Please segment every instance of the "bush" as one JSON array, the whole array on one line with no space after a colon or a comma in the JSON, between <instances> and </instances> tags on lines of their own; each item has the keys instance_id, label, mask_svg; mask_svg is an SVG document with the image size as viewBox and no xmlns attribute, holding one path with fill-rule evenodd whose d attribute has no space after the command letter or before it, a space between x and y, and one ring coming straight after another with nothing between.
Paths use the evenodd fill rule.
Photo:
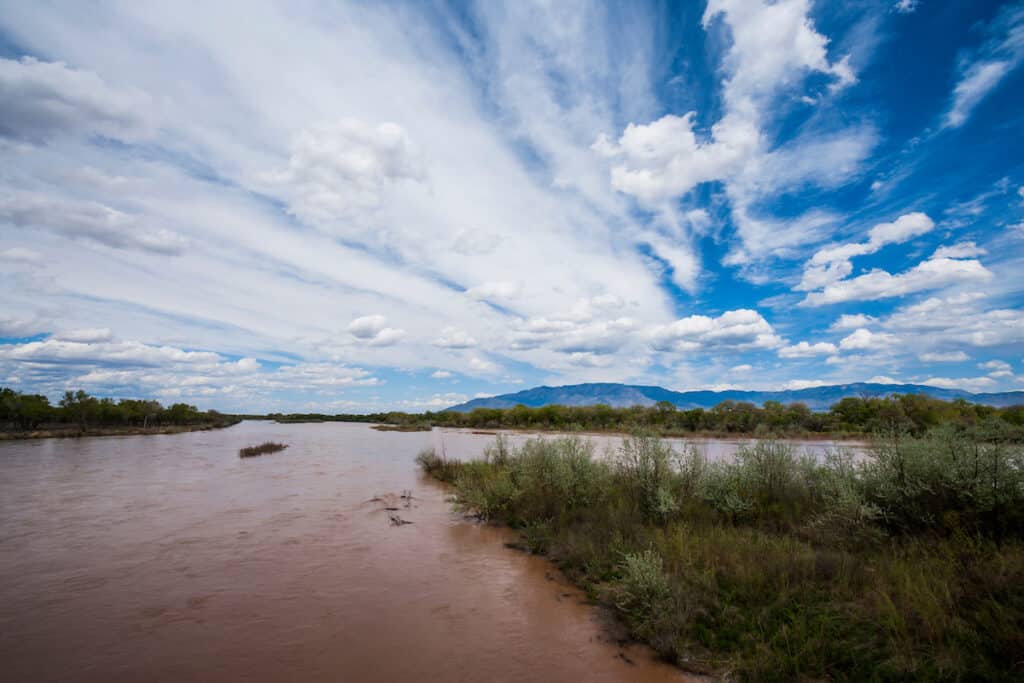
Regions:
<instances>
[{"instance_id":1,"label":"bush","mask_svg":"<svg viewBox=\"0 0 1024 683\"><path fill-rule=\"evenodd\" d=\"M1024 457L999 424L982 423L971 426L939 426L918 439L892 430L864 457L836 449L819 462L800 457L787 445L769 441L747 444L732 462L708 462L692 444L676 451L652 437L632 436L607 460L595 459L588 443L575 439L532 440L515 449L499 441L482 460L457 465L454 477L437 455L420 456L425 469L452 478L457 505L484 518L521 528L523 549L545 554L592 595L607 600L635 636L684 668L753 680L1021 680L1024 668L1018 653L1024 651Z\"/></svg>"}]
</instances>

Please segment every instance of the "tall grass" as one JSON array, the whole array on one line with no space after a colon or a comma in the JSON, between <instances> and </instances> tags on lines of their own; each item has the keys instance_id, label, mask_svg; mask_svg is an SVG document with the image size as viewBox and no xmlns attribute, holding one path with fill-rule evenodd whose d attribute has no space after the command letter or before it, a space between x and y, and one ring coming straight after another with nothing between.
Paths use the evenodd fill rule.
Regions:
<instances>
[{"instance_id":1,"label":"tall grass","mask_svg":"<svg viewBox=\"0 0 1024 683\"><path fill-rule=\"evenodd\" d=\"M596 458L589 443L578 439L531 440L515 450L500 440L478 461L454 463L427 451L418 458L425 471L453 485L456 505L478 517L521 529L524 548L546 554L572 578L618 613L634 636L684 668L756 680L835 679L858 680L1019 680L1024 674L1024 463L1020 447L1001 442L998 428L982 427L974 430L939 428L918 439L890 434L863 460L837 450L820 462L800 456L787 444L763 440L743 447L731 462L708 462L694 446L676 451L657 439L641 436L626 439L613 458Z\"/></svg>"}]
</instances>

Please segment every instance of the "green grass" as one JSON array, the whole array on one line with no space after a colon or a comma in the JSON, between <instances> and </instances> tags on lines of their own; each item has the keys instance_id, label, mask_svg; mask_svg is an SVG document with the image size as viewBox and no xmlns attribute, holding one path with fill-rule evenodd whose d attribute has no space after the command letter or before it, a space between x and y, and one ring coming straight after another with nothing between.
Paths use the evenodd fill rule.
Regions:
<instances>
[{"instance_id":1,"label":"green grass","mask_svg":"<svg viewBox=\"0 0 1024 683\"><path fill-rule=\"evenodd\" d=\"M595 458L588 443L577 439L533 440L514 450L501 437L478 461L457 463L425 450L417 459L425 472L452 485L455 504L467 513L520 529L522 548L546 555L595 598L612 607L636 638L650 644L665 658L688 670L730 675L744 680L1020 680L1024 673L1024 465L1020 447L1001 443L998 432L940 429L920 439L896 437L880 442L867 461L857 462L839 451L821 463L799 457L786 444L764 441L742 449L733 463L709 463L692 447L677 453L655 438L631 437L611 460Z\"/></svg>"}]
</instances>

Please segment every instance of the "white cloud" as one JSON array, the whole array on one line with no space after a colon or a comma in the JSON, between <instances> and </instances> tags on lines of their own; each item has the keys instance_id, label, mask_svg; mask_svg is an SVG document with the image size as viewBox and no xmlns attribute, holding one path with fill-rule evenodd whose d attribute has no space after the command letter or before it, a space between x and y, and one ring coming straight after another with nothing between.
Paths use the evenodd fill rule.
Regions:
<instances>
[{"instance_id":1,"label":"white cloud","mask_svg":"<svg viewBox=\"0 0 1024 683\"><path fill-rule=\"evenodd\" d=\"M966 121L971 112L990 91L994 89L1011 69L1011 62L998 60L973 64L964 74L962 78L955 87L953 93L953 102L944 122L944 127L959 127Z\"/></svg>"},{"instance_id":2,"label":"white cloud","mask_svg":"<svg viewBox=\"0 0 1024 683\"><path fill-rule=\"evenodd\" d=\"M882 327L909 340L940 340L946 343L957 343L978 347L989 347L1024 343L1024 309L984 309L984 295L969 293L946 297L931 297L921 302L898 309L882 322Z\"/></svg>"},{"instance_id":3,"label":"white cloud","mask_svg":"<svg viewBox=\"0 0 1024 683\"><path fill-rule=\"evenodd\" d=\"M937 249L933 255L933 258L968 258L988 254L986 250L977 246L974 241L968 241L949 246L944 246Z\"/></svg>"},{"instance_id":4,"label":"white cloud","mask_svg":"<svg viewBox=\"0 0 1024 683\"><path fill-rule=\"evenodd\" d=\"M737 365L730 368L730 372L740 374L749 373L754 369L752 365L748 364L740 364L742 365Z\"/></svg>"},{"instance_id":5,"label":"white cloud","mask_svg":"<svg viewBox=\"0 0 1024 683\"><path fill-rule=\"evenodd\" d=\"M477 340L465 332L453 327L446 327L441 331L441 336L434 340L433 344L438 347L456 349L472 348L478 345Z\"/></svg>"},{"instance_id":6,"label":"white cloud","mask_svg":"<svg viewBox=\"0 0 1024 683\"><path fill-rule=\"evenodd\" d=\"M894 275L880 269L875 269L864 275L835 282L826 286L819 292L809 292L801 305L816 306L852 301L874 300L902 296L913 293L958 284L986 282L993 278L993 274L976 259L965 260L933 257L903 273Z\"/></svg>"},{"instance_id":7,"label":"white cloud","mask_svg":"<svg viewBox=\"0 0 1024 683\"><path fill-rule=\"evenodd\" d=\"M805 341L802 341L797 344L779 349L778 354L780 358L808 358L823 355L831 355L837 353L838 349L835 344L824 342L816 343L812 345Z\"/></svg>"},{"instance_id":8,"label":"white cloud","mask_svg":"<svg viewBox=\"0 0 1024 683\"><path fill-rule=\"evenodd\" d=\"M843 314L828 328L832 331L853 330L858 328L865 327L877 322L877 318L864 314Z\"/></svg>"},{"instance_id":9,"label":"white cloud","mask_svg":"<svg viewBox=\"0 0 1024 683\"><path fill-rule=\"evenodd\" d=\"M289 198L291 213L313 224L344 234L352 231L357 222L346 220L362 212L377 208L386 189L401 180L420 181L425 177L424 165L405 130L397 124L389 122L374 125L356 119L344 118L333 122L317 124L297 134L293 140L287 169L268 175L268 180L280 187L280 191Z\"/></svg>"},{"instance_id":10,"label":"white cloud","mask_svg":"<svg viewBox=\"0 0 1024 683\"><path fill-rule=\"evenodd\" d=\"M58 333L52 336L56 340L85 343L107 342L113 340L113 332L108 328L85 328L83 329L76 329Z\"/></svg>"},{"instance_id":11,"label":"white cloud","mask_svg":"<svg viewBox=\"0 0 1024 683\"><path fill-rule=\"evenodd\" d=\"M479 356L471 356L468 361L469 368L474 371L481 373L490 373L498 370L498 366L494 363L486 359Z\"/></svg>"},{"instance_id":12,"label":"white cloud","mask_svg":"<svg viewBox=\"0 0 1024 683\"><path fill-rule=\"evenodd\" d=\"M776 150L764 132L772 104L781 93L799 86L808 75L821 72L830 78L829 91L835 93L857 81L848 55L830 62L827 52L828 39L816 31L809 16L810 6L808 0L783 0L768 3L757 0L710 0L701 21L708 33L727 26L733 40L722 60L725 112L706 134L696 134L697 113L670 114L646 124L630 123L616 141L601 134L591 147L611 163L611 186L663 214L673 215L672 201L706 181L724 181L742 243L729 255L728 264L746 264L755 256L772 253L815 238L808 228L832 221L822 212L811 212L790 222L792 226L755 214L758 199L807 184L831 187L856 172L878 137L869 125L837 131L809 131ZM680 285L687 289L693 284L684 279Z\"/></svg>"},{"instance_id":13,"label":"white cloud","mask_svg":"<svg viewBox=\"0 0 1024 683\"><path fill-rule=\"evenodd\" d=\"M876 350L889 347L897 342L897 338L893 335L886 333L877 333L861 327L840 341L839 348L844 351L861 350Z\"/></svg>"},{"instance_id":14,"label":"white cloud","mask_svg":"<svg viewBox=\"0 0 1024 683\"><path fill-rule=\"evenodd\" d=\"M68 237L93 241L110 247L147 251L159 254L175 255L181 253L187 243L181 236L169 230L149 226L143 218L94 202L64 200L36 193L20 192L8 192L6 196L0 195L0 222L6 222L24 228L40 228Z\"/></svg>"},{"instance_id":15,"label":"white cloud","mask_svg":"<svg viewBox=\"0 0 1024 683\"><path fill-rule=\"evenodd\" d=\"M969 360L969 356L963 351L953 351L949 352L929 352L923 353L918 356L921 361L928 362L961 362Z\"/></svg>"},{"instance_id":16,"label":"white cloud","mask_svg":"<svg viewBox=\"0 0 1024 683\"><path fill-rule=\"evenodd\" d=\"M882 384L903 384L900 381L888 376L880 375L876 375L866 380L867 383Z\"/></svg>"},{"instance_id":17,"label":"white cloud","mask_svg":"<svg viewBox=\"0 0 1024 683\"><path fill-rule=\"evenodd\" d=\"M396 343L406 336L405 330L394 328L387 326L387 319L384 315L375 314L360 317L354 320L348 325L347 330L352 336L373 346L388 346Z\"/></svg>"},{"instance_id":18,"label":"white cloud","mask_svg":"<svg viewBox=\"0 0 1024 683\"><path fill-rule=\"evenodd\" d=\"M653 206L687 192L700 183L724 178L734 173L761 145L760 132L748 122L724 120L712 128L713 143L700 143L694 132L694 111L681 116L667 115L647 125L629 124L617 142L612 144L603 134L593 145L596 152L615 161L611 174L611 181L614 188Z\"/></svg>"},{"instance_id":19,"label":"white cloud","mask_svg":"<svg viewBox=\"0 0 1024 683\"><path fill-rule=\"evenodd\" d=\"M788 390L798 390L826 386L828 382L821 380L792 379L788 381L783 385L783 389Z\"/></svg>"},{"instance_id":20,"label":"white cloud","mask_svg":"<svg viewBox=\"0 0 1024 683\"><path fill-rule=\"evenodd\" d=\"M893 7L896 12L902 14L910 14L917 10L919 5L919 0L898 0Z\"/></svg>"},{"instance_id":21,"label":"white cloud","mask_svg":"<svg viewBox=\"0 0 1024 683\"><path fill-rule=\"evenodd\" d=\"M508 300L516 298L522 290L522 286L518 282L504 281L491 281L469 288L466 293L474 299L483 300Z\"/></svg>"},{"instance_id":22,"label":"white cloud","mask_svg":"<svg viewBox=\"0 0 1024 683\"><path fill-rule=\"evenodd\" d=\"M922 382L922 384L943 388L964 390L974 392L982 392L991 389L995 386L996 381L990 377L959 378L931 377Z\"/></svg>"},{"instance_id":23,"label":"white cloud","mask_svg":"<svg viewBox=\"0 0 1024 683\"><path fill-rule=\"evenodd\" d=\"M47 331L47 323L37 318L24 318L0 317L0 337L17 338L30 337Z\"/></svg>"},{"instance_id":24,"label":"white cloud","mask_svg":"<svg viewBox=\"0 0 1024 683\"><path fill-rule=\"evenodd\" d=\"M33 250L21 247L13 247L0 250L0 261L36 265L40 264L44 261L42 255Z\"/></svg>"},{"instance_id":25,"label":"white cloud","mask_svg":"<svg viewBox=\"0 0 1024 683\"><path fill-rule=\"evenodd\" d=\"M739 309L726 312L716 318L700 315L695 315L680 319L668 325L658 326L648 332L653 348L659 351L673 351L682 352L708 348L732 348L736 349L753 348L776 348L782 344L782 340L775 332L771 324L756 311L748 309Z\"/></svg>"},{"instance_id":26,"label":"white cloud","mask_svg":"<svg viewBox=\"0 0 1024 683\"><path fill-rule=\"evenodd\" d=\"M134 341L92 343L73 341L63 341L51 338L44 340L4 347L0 347L0 360L49 364L74 363L99 363L135 367L158 366L170 363L189 364L217 363L221 361L221 356L213 352L199 351L187 351L169 346L153 346Z\"/></svg>"},{"instance_id":27,"label":"white cloud","mask_svg":"<svg viewBox=\"0 0 1024 683\"><path fill-rule=\"evenodd\" d=\"M152 105L149 96L136 89L113 87L93 72L71 68L62 62L46 62L25 56L22 60L0 59L0 100L5 104L0 110L0 137L32 143L42 143L62 134L80 132L131 141L151 133L151 123L147 118Z\"/></svg>"},{"instance_id":28,"label":"white cloud","mask_svg":"<svg viewBox=\"0 0 1024 683\"><path fill-rule=\"evenodd\" d=\"M1007 362L1000 360L993 360L981 363L977 367L995 372L1012 372L1012 366Z\"/></svg>"},{"instance_id":29,"label":"white cloud","mask_svg":"<svg viewBox=\"0 0 1024 683\"><path fill-rule=\"evenodd\" d=\"M877 224L869 230L867 242L829 246L817 251L805 267L802 282L795 288L799 291L809 291L825 287L850 275L854 271L850 260L854 257L875 253L887 245L903 243L913 238L930 232L934 227L933 220L924 213L916 212L902 215L893 222Z\"/></svg>"},{"instance_id":30,"label":"white cloud","mask_svg":"<svg viewBox=\"0 0 1024 683\"><path fill-rule=\"evenodd\" d=\"M431 373L431 377L437 379L447 379L452 377L452 373L448 371L444 370L437 370Z\"/></svg>"},{"instance_id":31,"label":"white cloud","mask_svg":"<svg viewBox=\"0 0 1024 683\"><path fill-rule=\"evenodd\" d=\"M964 124L978 104L997 88L1007 75L1019 65L1024 57L1024 13L1019 6L1010 4L1006 6L989 28L990 38L974 59L965 61L961 67L959 77L952 94L950 107L943 121L943 127L954 128Z\"/></svg>"},{"instance_id":32,"label":"white cloud","mask_svg":"<svg viewBox=\"0 0 1024 683\"><path fill-rule=\"evenodd\" d=\"M371 339L385 329L387 324L387 319L384 315L375 314L360 317L350 322L347 328L348 332L359 339Z\"/></svg>"}]
</instances>

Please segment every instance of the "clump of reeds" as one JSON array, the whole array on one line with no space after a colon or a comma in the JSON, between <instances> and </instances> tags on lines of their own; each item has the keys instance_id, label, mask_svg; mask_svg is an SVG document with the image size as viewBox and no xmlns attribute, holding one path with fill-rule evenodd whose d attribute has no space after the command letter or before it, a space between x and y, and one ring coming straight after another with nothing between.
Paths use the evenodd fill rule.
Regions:
<instances>
[{"instance_id":1,"label":"clump of reeds","mask_svg":"<svg viewBox=\"0 0 1024 683\"><path fill-rule=\"evenodd\" d=\"M269 453L279 452L287 448L287 444L272 442L268 441L258 445L254 446L245 447L239 450L239 458L253 457Z\"/></svg>"}]
</instances>

